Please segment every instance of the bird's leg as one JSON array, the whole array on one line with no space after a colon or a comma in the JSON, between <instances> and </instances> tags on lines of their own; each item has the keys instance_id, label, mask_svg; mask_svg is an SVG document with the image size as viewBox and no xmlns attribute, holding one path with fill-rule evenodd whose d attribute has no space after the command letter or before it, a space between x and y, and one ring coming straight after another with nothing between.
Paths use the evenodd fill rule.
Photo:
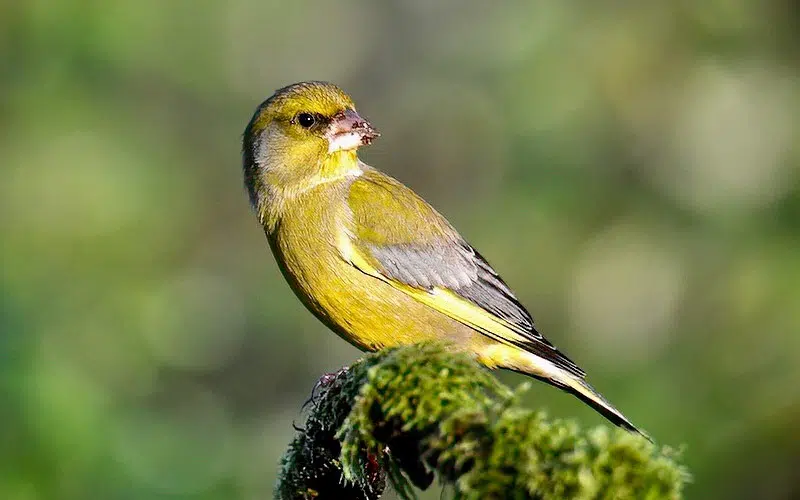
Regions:
<instances>
[{"instance_id":1,"label":"bird's leg","mask_svg":"<svg viewBox=\"0 0 800 500\"><path fill-rule=\"evenodd\" d=\"M309 399L305 401L302 407L304 408L311 404L315 404L320 394L320 390L329 387L336 379L345 374L346 374L349 368L347 365L334 372L324 374L319 378L313 387Z\"/></svg>"},{"instance_id":2,"label":"bird's leg","mask_svg":"<svg viewBox=\"0 0 800 500\"><path fill-rule=\"evenodd\" d=\"M324 374L316 383L315 388L316 389L330 385L333 381L347 372L349 368L348 366L344 366L335 372L329 373Z\"/></svg>"}]
</instances>

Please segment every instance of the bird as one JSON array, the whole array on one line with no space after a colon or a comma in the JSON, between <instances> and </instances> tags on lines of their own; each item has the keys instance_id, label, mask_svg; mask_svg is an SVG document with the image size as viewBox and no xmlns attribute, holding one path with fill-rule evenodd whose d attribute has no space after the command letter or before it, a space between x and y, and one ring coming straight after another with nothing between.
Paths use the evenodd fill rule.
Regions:
<instances>
[{"instance_id":1,"label":"bird","mask_svg":"<svg viewBox=\"0 0 800 500\"><path fill-rule=\"evenodd\" d=\"M437 210L404 184L359 160L358 148L371 144L381 134L357 112L352 98L335 84L321 81L305 81L282 87L257 107L243 134L242 159L245 188L282 274L300 301L325 325L358 348L366 352L423 342L443 342L469 354L486 367L513 370L543 381L575 395L615 425L648 437L587 382L585 371L547 340L535 327L531 315L496 271Z\"/></svg>"}]
</instances>

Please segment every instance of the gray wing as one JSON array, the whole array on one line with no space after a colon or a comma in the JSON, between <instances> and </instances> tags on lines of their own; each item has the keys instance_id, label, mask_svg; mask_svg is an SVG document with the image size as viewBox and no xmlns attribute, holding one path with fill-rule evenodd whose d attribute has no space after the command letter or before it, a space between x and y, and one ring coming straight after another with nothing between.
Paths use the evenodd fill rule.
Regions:
<instances>
[{"instance_id":1,"label":"gray wing","mask_svg":"<svg viewBox=\"0 0 800 500\"><path fill-rule=\"evenodd\" d=\"M433 244L423 245L415 244L369 245L370 253L380 265L386 276L413 287L430 290L434 287L442 287L450 290L508 323L524 340L514 344L522 349L541 356L575 376L584 377L585 372L558 350L536 330L531 316L509 288L484 258L464 241L441 245Z\"/></svg>"}]
</instances>

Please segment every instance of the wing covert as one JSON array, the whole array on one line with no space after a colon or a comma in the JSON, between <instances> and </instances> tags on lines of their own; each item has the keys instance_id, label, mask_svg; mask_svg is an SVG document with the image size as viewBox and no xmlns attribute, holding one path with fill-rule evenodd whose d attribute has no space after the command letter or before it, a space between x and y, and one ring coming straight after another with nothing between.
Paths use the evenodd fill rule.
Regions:
<instances>
[{"instance_id":1,"label":"wing covert","mask_svg":"<svg viewBox=\"0 0 800 500\"><path fill-rule=\"evenodd\" d=\"M513 345L538 355L579 377L586 375L577 365L559 351L535 329L531 316L506 284L483 257L467 244L442 216L409 189L390 177L369 169L351 185L349 204L353 214L353 228L346 257L360 270L388 283L499 342Z\"/></svg>"}]
</instances>

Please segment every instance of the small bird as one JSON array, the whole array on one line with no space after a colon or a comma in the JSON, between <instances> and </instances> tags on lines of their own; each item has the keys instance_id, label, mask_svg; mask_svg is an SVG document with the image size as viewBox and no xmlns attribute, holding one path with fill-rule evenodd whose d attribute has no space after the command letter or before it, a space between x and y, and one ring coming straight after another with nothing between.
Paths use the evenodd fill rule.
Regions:
<instances>
[{"instance_id":1,"label":"small bird","mask_svg":"<svg viewBox=\"0 0 800 500\"><path fill-rule=\"evenodd\" d=\"M630 431L643 433L586 382L585 372L538 332L529 313L487 261L439 213L408 187L359 160L356 150L380 136L374 127L357 113L352 99L333 83L309 81L283 87L258 107L243 134L243 170L247 192L283 275L298 298L317 318L356 347L368 351L426 341L444 341L473 355L486 367L510 369L537 378L574 394L613 423Z\"/></svg>"}]
</instances>

